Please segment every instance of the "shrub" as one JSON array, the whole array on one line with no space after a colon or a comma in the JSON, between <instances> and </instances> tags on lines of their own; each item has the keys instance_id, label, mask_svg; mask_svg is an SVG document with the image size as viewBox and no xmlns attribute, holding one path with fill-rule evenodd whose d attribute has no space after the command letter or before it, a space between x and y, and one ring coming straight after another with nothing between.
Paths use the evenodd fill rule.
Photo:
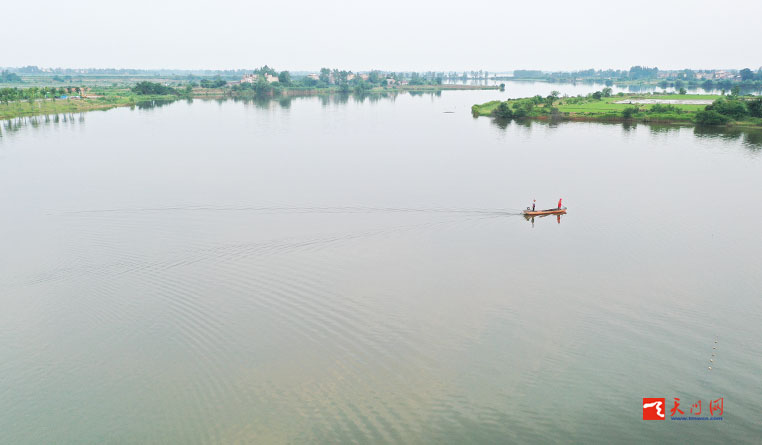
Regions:
<instances>
[{"instance_id":1,"label":"shrub","mask_svg":"<svg viewBox=\"0 0 762 445\"><path fill-rule=\"evenodd\" d=\"M722 98L715 101L710 105L706 107L706 111L715 111L720 114L727 116L736 120L740 120L749 115L749 111L746 106L746 104L742 101L734 99L728 99Z\"/></svg>"},{"instance_id":2,"label":"shrub","mask_svg":"<svg viewBox=\"0 0 762 445\"><path fill-rule=\"evenodd\" d=\"M649 113L669 113L671 112L679 114L683 111L681 109L672 105L655 104L649 109Z\"/></svg>"},{"instance_id":3,"label":"shrub","mask_svg":"<svg viewBox=\"0 0 762 445\"><path fill-rule=\"evenodd\" d=\"M752 100L747 103L747 107L751 116L756 117L762 117L762 98L759 98Z\"/></svg>"},{"instance_id":4,"label":"shrub","mask_svg":"<svg viewBox=\"0 0 762 445\"><path fill-rule=\"evenodd\" d=\"M227 82L221 79L217 78L218 79L211 79L213 80L206 79L202 79L200 82L200 86L204 88L218 88L224 86Z\"/></svg>"},{"instance_id":5,"label":"shrub","mask_svg":"<svg viewBox=\"0 0 762 445\"><path fill-rule=\"evenodd\" d=\"M728 123L730 120L730 118L716 111L712 110L705 110L697 113L696 116L696 120L697 124L702 125L722 125Z\"/></svg>"},{"instance_id":6,"label":"shrub","mask_svg":"<svg viewBox=\"0 0 762 445\"><path fill-rule=\"evenodd\" d=\"M496 117L504 119L508 119L513 118L514 114L510 107L509 107L507 102L501 102L498 106L493 112Z\"/></svg>"},{"instance_id":7,"label":"shrub","mask_svg":"<svg viewBox=\"0 0 762 445\"><path fill-rule=\"evenodd\" d=\"M528 116L533 108L533 102L528 102L523 104L519 102L513 103L513 118L520 118Z\"/></svg>"},{"instance_id":8,"label":"shrub","mask_svg":"<svg viewBox=\"0 0 762 445\"><path fill-rule=\"evenodd\" d=\"M635 114L639 112L639 109L636 107L626 107L622 112L622 117L625 119L631 119Z\"/></svg>"}]
</instances>

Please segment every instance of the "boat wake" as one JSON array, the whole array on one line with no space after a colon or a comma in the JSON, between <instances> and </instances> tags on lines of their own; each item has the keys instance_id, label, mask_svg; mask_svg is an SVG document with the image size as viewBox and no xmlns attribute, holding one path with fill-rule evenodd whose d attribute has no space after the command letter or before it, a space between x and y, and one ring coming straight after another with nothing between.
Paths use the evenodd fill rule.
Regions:
<instances>
[{"instance_id":1,"label":"boat wake","mask_svg":"<svg viewBox=\"0 0 762 445\"><path fill-rule=\"evenodd\" d=\"M264 214L280 214L293 213L316 214L356 214L379 213L429 213L452 214L493 215L497 216L522 215L522 210L509 208L501 209L447 208L423 208L389 207L349 206L325 207L251 206L226 206L193 205L189 206L144 207L124 208L76 210L59 212L59 214L84 214L117 213L164 212L196 211L217 212L254 212Z\"/></svg>"}]
</instances>

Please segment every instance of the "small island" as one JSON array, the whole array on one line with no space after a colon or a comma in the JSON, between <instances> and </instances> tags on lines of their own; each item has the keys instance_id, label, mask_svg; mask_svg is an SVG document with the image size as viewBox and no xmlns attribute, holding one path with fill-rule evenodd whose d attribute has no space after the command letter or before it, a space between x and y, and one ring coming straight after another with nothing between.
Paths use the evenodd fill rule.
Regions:
<instances>
[{"instance_id":1,"label":"small island","mask_svg":"<svg viewBox=\"0 0 762 445\"><path fill-rule=\"evenodd\" d=\"M587 121L632 122L701 125L714 125L762 128L762 98L755 96L739 96L737 87L728 95L708 95L686 94L684 89L680 94L653 93L639 94L612 93L610 88L605 88L585 96L561 97L556 90L546 97L538 96L496 101L473 105L472 110L473 117L484 116L491 116L497 119L525 119Z\"/></svg>"}]
</instances>

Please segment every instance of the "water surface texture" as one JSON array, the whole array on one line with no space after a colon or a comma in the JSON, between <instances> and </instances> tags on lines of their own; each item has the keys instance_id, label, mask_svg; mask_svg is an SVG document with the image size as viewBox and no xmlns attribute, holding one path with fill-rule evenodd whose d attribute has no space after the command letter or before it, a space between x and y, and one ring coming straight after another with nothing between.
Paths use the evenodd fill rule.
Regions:
<instances>
[{"instance_id":1,"label":"water surface texture","mask_svg":"<svg viewBox=\"0 0 762 445\"><path fill-rule=\"evenodd\" d=\"M370 98L343 96L250 101L205 101L5 122L0 125L0 413L0 442L7 443L326 443L609 442L757 442L762 435L762 273L762 206L762 137L757 133L725 132L676 127L498 122L469 116L471 104L522 94L509 91L463 91ZM678 397L686 414L694 401L724 398L723 421L642 421L642 397ZM569 214L528 220L516 212L537 199L539 208L553 207L562 196Z\"/></svg>"}]
</instances>

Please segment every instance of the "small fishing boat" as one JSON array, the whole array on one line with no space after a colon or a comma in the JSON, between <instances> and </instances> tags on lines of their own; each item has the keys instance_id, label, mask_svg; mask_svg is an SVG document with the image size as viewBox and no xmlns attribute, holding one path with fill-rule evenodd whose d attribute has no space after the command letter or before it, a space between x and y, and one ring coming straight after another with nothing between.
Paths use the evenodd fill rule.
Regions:
<instances>
[{"instance_id":1,"label":"small fishing boat","mask_svg":"<svg viewBox=\"0 0 762 445\"><path fill-rule=\"evenodd\" d=\"M561 214L565 214L567 209L566 207L556 208L552 209L540 210L532 211L529 207L522 213L527 216L538 216L542 215Z\"/></svg>"}]
</instances>

